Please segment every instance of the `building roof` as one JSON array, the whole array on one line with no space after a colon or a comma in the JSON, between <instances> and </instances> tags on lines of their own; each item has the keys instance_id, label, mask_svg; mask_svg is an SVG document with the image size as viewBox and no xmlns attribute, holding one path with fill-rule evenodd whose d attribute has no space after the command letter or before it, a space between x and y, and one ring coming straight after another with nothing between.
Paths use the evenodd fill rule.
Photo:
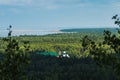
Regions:
<instances>
[{"instance_id":1,"label":"building roof","mask_svg":"<svg viewBox=\"0 0 120 80\"><path fill-rule=\"evenodd\" d=\"M36 54L46 55L51 56L59 56L58 53L54 52L36 52Z\"/></svg>"}]
</instances>

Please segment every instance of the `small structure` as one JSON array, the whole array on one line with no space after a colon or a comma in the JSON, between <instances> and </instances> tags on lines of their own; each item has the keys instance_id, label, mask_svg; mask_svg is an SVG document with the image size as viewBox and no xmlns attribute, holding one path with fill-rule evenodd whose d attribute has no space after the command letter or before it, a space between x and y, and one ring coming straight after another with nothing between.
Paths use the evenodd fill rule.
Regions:
<instances>
[{"instance_id":1,"label":"small structure","mask_svg":"<svg viewBox=\"0 0 120 80\"><path fill-rule=\"evenodd\" d=\"M55 52L36 52L36 54L39 54L47 56L57 56L55 57L60 56Z\"/></svg>"},{"instance_id":2,"label":"small structure","mask_svg":"<svg viewBox=\"0 0 120 80\"><path fill-rule=\"evenodd\" d=\"M60 55L59 53L59 57L61 58L65 57L63 58L67 57L65 58L70 58L69 54L66 53L66 51L63 51Z\"/></svg>"},{"instance_id":3,"label":"small structure","mask_svg":"<svg viewBox=\"0 0 120 80\"><path fill-rule=\"evenodd\" d=\"M57 53L55 52L38 52L40 51L36 52L36 54L38 54L48 56L54 56L60 58L70 58L69 53L68 55L66 51L62 51L61 53L61 51Z\"/></svg>"}]
</instances>

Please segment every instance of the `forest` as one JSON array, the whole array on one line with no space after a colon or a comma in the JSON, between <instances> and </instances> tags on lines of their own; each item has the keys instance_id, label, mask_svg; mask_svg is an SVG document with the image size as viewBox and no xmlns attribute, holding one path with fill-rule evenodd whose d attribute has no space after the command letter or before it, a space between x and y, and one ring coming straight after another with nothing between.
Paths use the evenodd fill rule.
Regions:
<instances>
[{"instance_id":1,"label":"forest","mask_svg":"<svg viewBox=\"0 0 120 80\"><path fill-rule=\"evenodd\" d=\"M30 35L26 36L28 35L15 36L12 38L15 38L18 42L19 40L20 45L23 45L24 40L25 41L29 41L30 43L30 50L34 52L35 51L41 51L54 52L58 52L58 49L62 51L65 51L63 50L67 51L67 53L71 55L76 57L80 57L82 56L80 51L82 48L82 38L86 35L88 35L90 39L95 40L93 41L101 42L103 39L103 33L59 33L57 34L52 34L40 36L34 35ZM4 51L5 47L6 47L6 43L0 46L0 50L1 52ZM3 43L2 38L1 39L0 43ZM86 55L87 57L87 54Z\"/></svg>"},{"instance_id":2,"label":"forest","mask_svg":"<svg viewBox=\"0 0 120 80\"><path fill-rule=\"evenodd\" d=\"M114 33L108 30L104 30L103 32L88 33L90 32L84 33L85 32L71 33L65 33L51 34L39 36L35 35L28 35L12 36L12 26L10 25L8 29L8 37L2 38L0 38L0 76L1 80L120 80L120 40L119 36L120 34L120 30L118 29L117 28L116 33ZM64 57L59 57L47 55L47 56L39 54L36 54L36 52L54 52L59 53L59 51L66 51L70 56L70 58ZM117 26L120 26L120 22L118 18L118 14L112 17L114 21Z\"/></svg>"}]
</instances>

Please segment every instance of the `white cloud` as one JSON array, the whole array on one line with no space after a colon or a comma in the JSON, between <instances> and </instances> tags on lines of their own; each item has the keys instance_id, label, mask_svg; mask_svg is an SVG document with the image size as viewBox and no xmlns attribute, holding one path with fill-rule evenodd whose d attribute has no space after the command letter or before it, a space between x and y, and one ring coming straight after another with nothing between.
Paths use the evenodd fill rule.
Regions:
<instances>
[{"instance_id":1,"label":"white cloud","mask_svg":"<svg viewBox=\"0 0 120 80\"><path fill-rule=\"evenodd\" d=\"M85 3L83 4L87 3L88 4L89 3L94 4L98 3L97 4L101 3L101 4L115 2L120 2L119 0L107 0L109 1L105 0L0 0L0 4L7 5L23 5L30 4L34 5L32 4L37 5L41 5L39 6L48 5L52 5L50 4L55 5L65 5L69 4L68 5L74 4L78 4L81 3L79 4Z\"/></svg>"},{"instance_id":2,"label":"white cloud","mask_svg":"<svg viewBox=\"0 0 120 80\"><path fill-rule=\"evenodd\" d=\"M22 5L29 4L33 1L31 0L0 0L0 4L3 5Z\"/></svg>"},{"instance_id":3,"label":"white cloud","mask_svg":"<svg viewBox=\"0 0 120 80\"><path fill-rule=\"evenodd\" d=\"M65 4L73 4L78 2L80 0L0 0L0 4L3 5L25 5L27 4L36 5L42 6L47 5L45 6L50 5L53 4L51 5Z\"/></svg>"},{"instance_id":4,"label":"white cloud","mask_svg":"<svg viewBox=\"0 0 120 80\"><path fill-rule=\"evenodd\" d=\"M0 12L0 16L5 16L5 13L1 11Z\"/></svg>"},{"instance_id":5,"label":"white cloud","mask_svg":"<svg viewBox=\"0 0 120 80\"><path fill-rule=\"evenodd\" d=\"M56 5L56 0L34 0L31 4L32 6L36 6L40 8L52 9L56 9L60 6L57 4Z\"/></svg>"},{"instance_id":6,"label":"white cloud","mask_svg":"<svg viewBox=\"0 0 120 80\"><path fill-rule=\"evenodd\" d=\"M10 8L7 10L15 14L20 14L21 10L20 12L20 9L14 8Z\"/></svg>"},{"instance_id":7,"label":"white cloud","mask_svg":"<svg viewBox=\"0 0 120 80\"><path fill-rule=\"evenodd\" d=\"M0 16L15 15L18 15L22 13L22 10L19 8L13 7L9 7L7 8L0 8Z\"/></svg>"},{"instance_id":8,"label":"white cloud","mask_svg":"<svg viewBox=\"0 0 120 80\"><path fill-rule=\"evenodd\" d=\"M60 6L56 5L48 5L44 8L51 10L52 9L56 9Z\"/></svg>"},{"instance_id":9,"label":"white cloud","mask_svg":"<svg viewBox=\"0 0 120 80\"><path fill-rule=\"evenodd\" d=\"M112 5L116 7L120 7L120 2L116 2L112 3Z\"/></svg>"},{"instance_id":10,"label":"white cloud","mask_svg":"<svg viewBox=\"0 0 120 80\"><path fill-rule=\"evenodd\" d=\"M100 4L101 5L106 4L104 5L111 3L116 2L114 1L118 2L118 0L108 0L110 1L102 0L0 0L0 5L11 5L26 6L36 6L40 8L52 9L56 9L62 6L65 6L63 7L68 6L68 7L71 6L84 6L95 5L95 4L99 5ZM120 5L118 4L117 4L118 6Z\"/></svg>"}]
</instances>

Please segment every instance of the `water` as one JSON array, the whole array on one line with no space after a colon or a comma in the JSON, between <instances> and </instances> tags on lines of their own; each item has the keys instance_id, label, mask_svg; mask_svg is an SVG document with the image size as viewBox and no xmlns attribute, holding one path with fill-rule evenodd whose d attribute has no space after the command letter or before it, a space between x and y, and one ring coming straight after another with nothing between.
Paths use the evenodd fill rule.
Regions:
<instances>
[{"instance_id":1,"label":"water","mask_svg":"<svg viewBox=\"0 0 120 80\"><path fill-rule=\"evenodd\" d=\"M25 29L27 30L16 30L18 29L14 30L14 28L12 34L13 36L26 35L40 35L53 34L60 33L64 33L69 32L67 33L72 32L103 32L104 30L108 30L112 32L116 32L116 28L76 28L72 29L49 29L35 30L31 30L33 29L29 30ZM0 37L4 37L7 36L8 32L7 30L0 30Z\"/></svg>"},{"instance_id":2,"label":"water","mask_svg":"<svg viewBox=\"0 0 120 80\"><path fill-rule=\"evenodd\" d=\"M58 30L13 30L12 33L13 36L26 35L43 35L50 34L63 33ZM8 35L8 31L6 30L4 31L0 31L0 37L4 37Z\"/></svg>"},{"instance_id":3,"label":"water","mask_svg":"<svg viewBox=\"0 0 120 80\"><path fill-rule=\"evenodd\" d=\"M95 32L101 33L105 30L108 30L112 32L116 32L116 28L76 28L72 29L63 29L59 31L66 32L85 32L85 33L87 32L94 33L92 32L97 33Z\"/></svg>"}]
</instances>

